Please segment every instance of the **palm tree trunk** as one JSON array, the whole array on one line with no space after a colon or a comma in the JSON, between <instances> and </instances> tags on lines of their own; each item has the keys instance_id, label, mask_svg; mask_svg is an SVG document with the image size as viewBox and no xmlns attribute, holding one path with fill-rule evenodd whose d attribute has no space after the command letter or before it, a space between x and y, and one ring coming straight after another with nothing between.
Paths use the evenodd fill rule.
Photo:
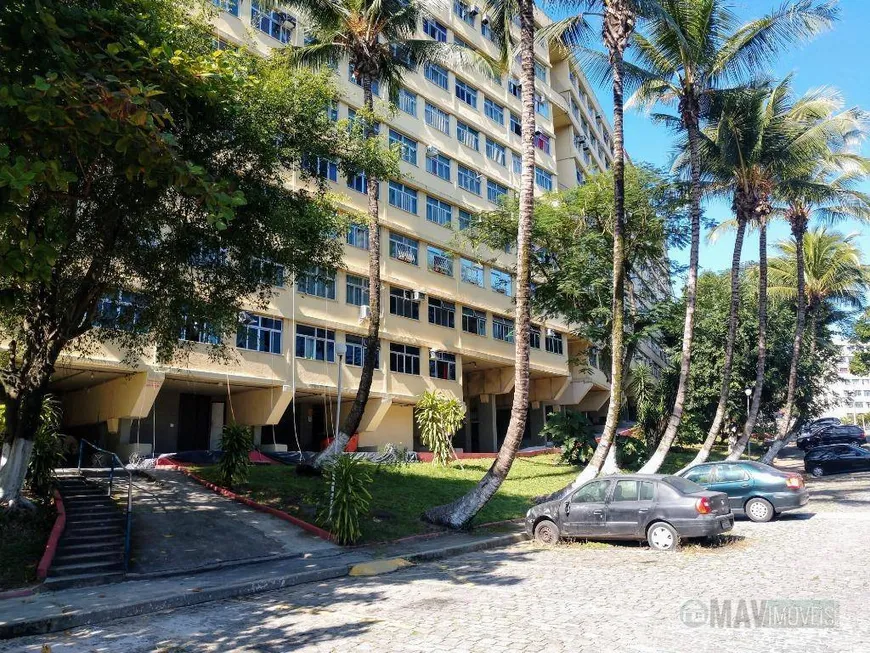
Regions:
<instances>
[{"instance_id":1,"label":"palm tree trunk","mask_svg":"<svg viewBox=\"0 0 870 653\"><path fill-rule=\"evenodd\" d=\"M759 319L758 348L758 354L756 378L750 405L750 410L741 436L726 460L739 460L754 430L760 408L766 363L767 315L767 245L766 216L761 216L759 222L759 282L758 315Z\"/></svg>"},{"instance_id":2,"label":"palm tree trunk","mask_svg":"<svg viewBox=\"0 0 870 653\"><path fill-rule=\"evenodd\" d=\"M346 418L333 441L315 460L315 466L321 467L344 450L351 436L356 432L362 419L369 397L374 373L379 358L379 333L381 306L379 200L379 182L374 179L368 179L367 196L368 204L369 262L369 299L370 315L366 338L366 353L357 393ZM374 134L374 126L371 117L373 109L372 77L364 72L361 76L365 107L368 111L366 130L366 138L372 138Z\"/></svg>"},{"instance_id":3,"label":"palm tree trunk","mask_svg":"<svg viewBox=\"0 0 870 653\"><path fill-rule=\"evenodd\" d=\"M803 241L807 223L806 218L802 215L796 215L792 221L792 233L795 240L795 248L797 279L797 298L795 335L788 379L787 395L784 410L784 416L776 438L762 460L768 465L775 459L782 447L786 444L791 424L794 409L798 372L804 336L806 317L806 295L804 245Z\"/></svg>"},{"instance_id":4,"label":"palm tree trunk","mask_svg":"<svg viewBox=\"0 0 870 653\"><path fill-rule=\"evenodd\" d=\"M497 491L508 475L524 433L528 414L529 377L530 291L530 257L534 199L534 173L535 163L534 142L535 120L534 32L534 0L517 0L520 23L520 40L522 97L521 136L522 169L520 189L517 246L517 290L515 316L515 375L512 411L505 439L491 467L475 488L452 503L427 510L423 518L432 523L458 528L466 526Z\"/></svg>"},{"instance_id":5,"label":"palm tree trunk","mask_svg":"<svg viewBox=\"0 0 870 653\"><path fill-rule=\"evenodd\" d=\"M691 347L694 333L699 257L701 205L701 166L699 146L700 138L697 108L691 108L685 99L683 122L687 130L690 154L691 180L690 210L691 232L689 268L685 290L686 306L679 379L673 409L663 436L655 452L639 471L639 473L657 473L676 437L683 413L688 387L691 362Z\"/></svg>"},{"instance_id":6,"label":"palm tree trunk","mask_svg":"<svg viewBox=\"0 0 870 653\"><path fill-rule=\"evenodd\" d=\"M714 419L702 447L693 460L687 467L706 461L720 433L725 416L730 392L730 384L733 365L734 350L738 323L738 315L740 303L740 264L743 244L747 222L745 215L741 210L737 217L738 222L731 268L731 292L728 328L725 347L720 394Z\"/></svg>"}]
</instances>

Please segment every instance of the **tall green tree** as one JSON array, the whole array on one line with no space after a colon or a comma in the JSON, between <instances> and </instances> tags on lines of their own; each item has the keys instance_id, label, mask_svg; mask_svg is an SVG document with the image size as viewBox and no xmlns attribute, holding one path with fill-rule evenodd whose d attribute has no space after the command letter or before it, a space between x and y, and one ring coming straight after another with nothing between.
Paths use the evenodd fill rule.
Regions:
<instances>
[{"instance_id":1,"label":"tall green tree","mask_svg":"<svg viewBox=\"0 0 870 653\"><path fill-rule=\"evenodd\" d=\"M279 5L298 10L305 19L306 45L290 50L289 57L297 64L310 67L334 66L346 60L363 91L364 136L369 140L378 141L374 98L378 89L386 89L392 102L397 101L402 78L406 73L417 70L427 63L456 66L470 66L492 72L495 63L483 55L457 45L415 36L423 19L432 19L441 6L429 0L289 0ZM367 180L369 251L369 297L370 315L367 328L365 357L356 396L334 441L316 458L315 465L320 466L344 450L350 438L359 426L368 400L378 359L381 300L379 190L382 177L373 169L364 170Z\"/></svg>"},{"instance_id":2,"label":"tall green tree","mask_svg":"<svg viewBox=\"0 0 870 653\"><path fill-rule=\"evenodd\" d=\"M633 63L626 66L626 79L638 89L630 102L644 106L660 105L677 108L678 116L655 113L660 120L685 134L690 185L691 219L691 238L686 289L686 306L679 381L673 408L667 427L658 447L641 471L647 473L657 471L674 441L683 415L691 365L691 347L694 331L701 222L701 200L702 192L701 129L713 93L718 89L731 86L757 74L759 68L775 58L784 47L805 41L830 25L838 13L833 3L801 0L783 6L765 17L739 25L732 9L733 3L722 0L660 0L661 11L649 19L642 34L636 34L632 45Z\"/></svg>"},{"instance_id":3,"label":"tall green tree","mask_svg":"<svg viewBox=\"0 0 870 653\"><path fill-rule=\"evenodd\" d=\"M264 308L274 290L274 264L291 274L312 264L335 265L339 250L330 237L340 226L335 208L319 193L287 190L281 175L308 154L346 161L354 146L328 119L323 109L336 95L326 76L294 73L242 53L214 52L209 27L183 5L167 0L96 0L87 2L10 0L0 7L0 166L0 340L9 344L0 357L0 398L5 406L4 463L0 469L0 503L16 505L39 419L39 412L59 355L67 350L85 351L98 340L114 341L134 360L155 347L158 359L169 362L180 347L179 333L197 331L214 356L231 356L219 338L237 332L240 304Z\"/></svg>"}]
</instances>

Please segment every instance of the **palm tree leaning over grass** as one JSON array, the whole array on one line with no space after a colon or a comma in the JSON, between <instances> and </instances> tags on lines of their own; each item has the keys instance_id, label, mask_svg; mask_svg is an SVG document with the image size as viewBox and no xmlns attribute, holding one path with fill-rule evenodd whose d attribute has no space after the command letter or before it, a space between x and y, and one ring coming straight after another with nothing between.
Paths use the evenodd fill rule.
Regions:
<instances>
[{"instance_id":1,"label":"palm tree leaning over grass","mask_svg":"<svg viewBox=\"0 0 870 653\"><path fill-rule=\"evenodd\" d=\"M777 243L781 255L770 262L770 293L772 297L788 301L795 301L798 307L798 327L802 307L809 307L805 310L812 316L824 302L831 302L852 310L860 310L865 304L864 297L870 285L870 271L861 261L861 250L855 241L856 234L845 236L822 227L801 234L801 244L794 235L790 240ZM836 199L830 198L840 206L844 205L850 209L844 213L834 207L834 215L839 217L866 210L866 201L862 197L855 206L849 190L844 198L838 189ZM762 461L769 465L788 441L788 431L781 427L776 439ZM792 377L797 378L796 363L793 358L791 366L785 418L788 422L794 404L796 391L792 387ZM803 216L796 224L805 228L812 209L806 203ZM794 211L796 206L790 203L786 208L787 213ZM799 352L798 336L794 349ZM815 334L811 328L809 337L814 338ZM823 188L822 192L826 195L828 191Z\"/></svg>"},{"instance_id":2,"label":"palm tree leaning over grass","mask_svg":"<svg viewBox=\"0 0 870 653\"><path fill-rule=\"evenodd\" d=\"M387 87L391 101L396 102L403 74L419 68L429 62L445 65L465 65L492 71L492 63L485 57L463 47L416 36L417 30L423 19L432 17L444 9L441 4L427 0L282 0L281 5L302 13L306 32L306 45L288 50L287 55L294 64L314 67L333 66L344 60L348 61L355 80L363 89L363 105L364 135L367 140L377 139L373 87ZM358 390L348 414L330 446L317 457L315 464L320 466L344 450L351 436L358 428L367 403L378 358L381 303L379 198L379 180L371 177L367 180L369 253L369 299L370 315L365 343L365 355Z\"/></svg>"},{"instance_id":3,"label":"palm tree leaning over grass","mask_svg":"<svg viewBox=\"0 0 870 653\"><path fill-rule=\"evenodd\" d=\"M466 526L496 492L507 477L524 433L528 414L529 384L530 282L531 237L534 203L534 183L535 161L534 143L535 121L535 29L533 0L493 0L483 9L490 18L496 40L501 44L503 62L511 61L514 47L513 18L519 16L519 40L521 95L521 144L522 170L519 196L517 246L517 283L514 338L515 342L515 370L514 393L511 415L505 438L493 463L485 475L472 490L450 504L434 507L426 511L424 518L429 522L455 528Z\"/></svg>"},{"instance_id":4,"label":"palm tree leaning over grass","mask_svg":"<svg viewBox=\"0 0 870 653\"><path fill-rule=\"evenodd\" d=\"M783 6L764 17L739 26L729 3L724 0L660 0L661 12L646 21L645 35L635 34L631 49L637 64L625 65L626 80L639 87L630 102L642 106L664 105L677 108L679 116L657 114L658 118L684 132L687 144L690 182L690 211L691 231L688 275L685 288L686 304L679 378L673 409L659 446L640 471L648 474L658 470L676 437L683 413L689 378L696 302L700 236L702 177L700 150L702 122L705 118L712 94L718 89L738 83L757 74L758 69L773 59L784 47L805 41L830 26L838 12L832 3L801 0Z\"/></svg>"}]
</instances>

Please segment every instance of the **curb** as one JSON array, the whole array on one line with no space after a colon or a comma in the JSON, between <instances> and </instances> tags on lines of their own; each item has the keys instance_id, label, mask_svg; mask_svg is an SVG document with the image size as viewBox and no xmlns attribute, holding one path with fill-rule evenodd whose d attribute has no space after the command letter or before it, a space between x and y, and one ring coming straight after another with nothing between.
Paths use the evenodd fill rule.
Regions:
<instances>
[{"instance_id":1,"label":"curb","mask_svg":"<svg viewBox=\"0 0 870 653\"><path fill-rule=\"evenodd\" d=\"M399 556L404 559L411 562L423 562L456 556L468 553L491 549L500 548L527 541L530 537L524 532L489 538L467 543L455 545Z\"/></svg>"},{"instance_id":2,"label":"curb","mask_svg":"<svg viewBox=\"0 0 870 653\"><path fill-rule=\"evenodd\" d=\"M53 492L57 516L51 531L43 554L37 567L37 577L41 582L46 578L56 552L59 540L64 531L66 518L64 505L60 494L58 490L54 488Z\"/></svg>"}]
</instances>

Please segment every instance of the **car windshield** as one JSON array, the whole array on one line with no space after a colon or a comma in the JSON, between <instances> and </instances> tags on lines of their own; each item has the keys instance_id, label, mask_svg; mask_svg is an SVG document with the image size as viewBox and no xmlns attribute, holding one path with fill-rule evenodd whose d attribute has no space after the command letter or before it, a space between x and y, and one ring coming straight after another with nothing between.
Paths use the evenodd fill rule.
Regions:
<instances>
[{"instance_id":1,"label":"car windshield","mask_svg":"<svg viewBox=\"0 0 870 653\"><path fill-rule=\"evenodd\" d=\"M673 476L666 476L661 479L669 485L673 487L683 494L692 494L703 491L706 489L694 482L681 477Z\"/></svg>"}]
</instances>

